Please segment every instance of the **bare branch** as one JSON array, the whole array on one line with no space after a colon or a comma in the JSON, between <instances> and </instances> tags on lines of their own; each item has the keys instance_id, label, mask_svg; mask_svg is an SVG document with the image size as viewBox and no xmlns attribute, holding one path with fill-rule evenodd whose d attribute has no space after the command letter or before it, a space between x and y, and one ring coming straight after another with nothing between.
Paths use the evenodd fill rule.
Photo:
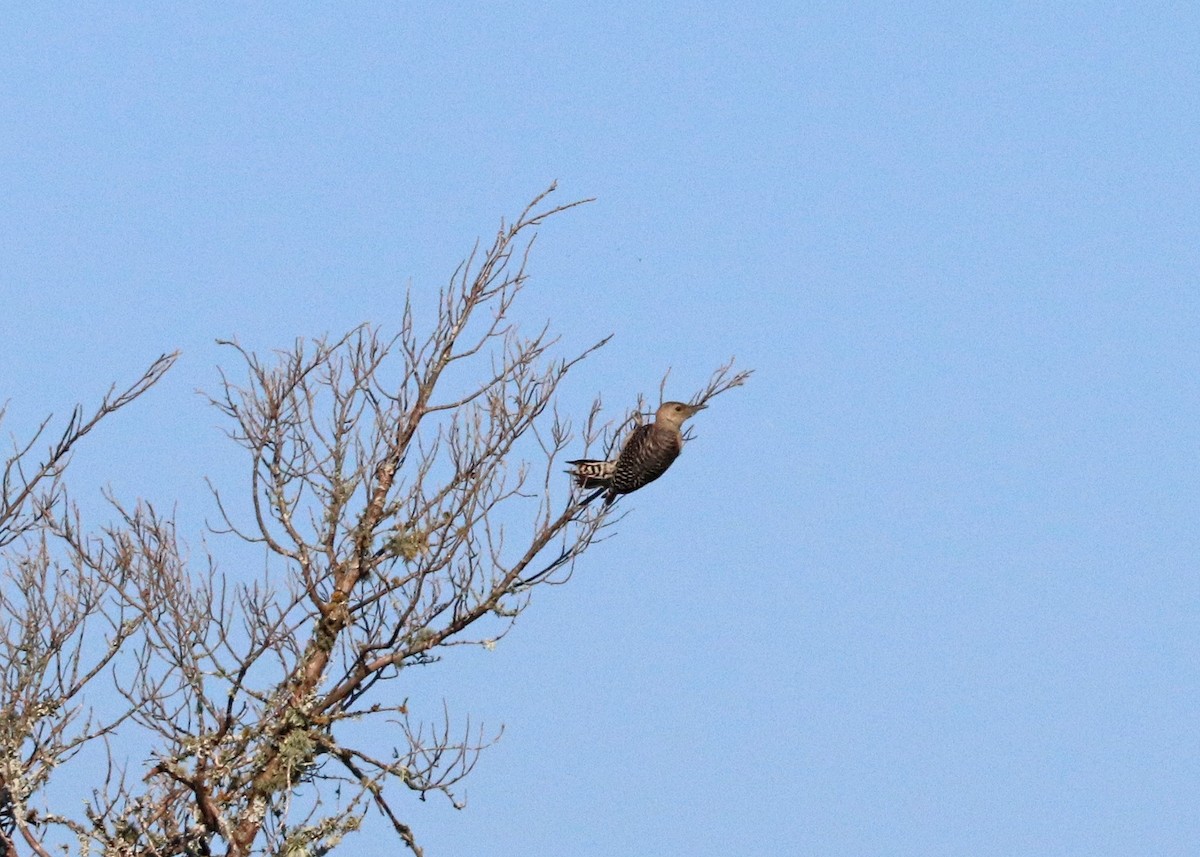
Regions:
<instances>
[{"instance_id":1,"label":"bare branch","mask_svg":"<svg viewBox=\"0 0 1200 857\"><path fill-rule=\"evenodd\" d=\"M715 371L704 389L691 398L690 404L697 406L706 406L711 399L731 389L742 386L753 373L753 370L744 370L734 371L735 358L731 358L728 362L724 364Z\"/></svg>"},{"instance_id":2,"label":"bare branch","mask_svg":"<svg viewBox=\"0 0 1200 857\"><path fill-rule=\"evenodd\" d=\"M76 407L57 440L51 444L41 462L26 467L28 455L49 427L51 418L47 417L24 445L15 444L0 473L0 547L10 544L24 533L37 525L41 512L56 505L61 497L60 477L72 450L100 421L138 398L162 378L179 356L179 351L158 357L133 384L118 393L115 385L110 389L92 415L86 419L81 405ZM43 494L39 503L33 501L40 490ZM0 421L6 411L0 408Z\"/></svg>"}]
</instances>

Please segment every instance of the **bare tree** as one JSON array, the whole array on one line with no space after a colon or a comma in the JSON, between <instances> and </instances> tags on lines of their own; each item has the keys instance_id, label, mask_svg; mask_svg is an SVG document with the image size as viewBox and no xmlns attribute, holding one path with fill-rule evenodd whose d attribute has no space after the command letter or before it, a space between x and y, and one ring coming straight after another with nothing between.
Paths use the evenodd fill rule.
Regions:
<instances>
[{"instance_id":1,"label":"bare tree","mask_svg":"<svg viewBox=\"0 0 1200 857\"><path fill-rule=\"evenodd\" d=\"M8 466L17 475L10 501L8 480L0 537L8 542L2 610L7 666L0 691L0 850L44 854L55 830L68 834L81 850L115 855L324 854L377 810L414 855L422 852L396 800L405 793L439 793L459 805L455 790L491 739L481 731L418 719L394 690L407 669L435 662L449 646L496 644L540 587L563 582L612 517L570 486L559 461L569 445L613 446L625 423L601 425L599 400L577 427L555 409L559 384L607 338L565 359L546 328L525 335L513 321L512 305L527 281L526 263L538 225L579 203L545 207L548 190L464 261L442 291L432 332L420 334L412 301L406 299L395 335L365 324L336 339L301 342L267 359L228 341L245 374L224 375L211 403L230 421L229 437L246 451L248 502L213 486L217 516L213 532L242 542L270 558L261 580L228 580L209 553L203 570L188 566L171 518L144 504L128 507L110 497L118 522L90 535L57 484L64 454L50 457L43 492L19 468L34 445L17 449ZM109 776L92 791L82 818L50 811L43 799L51 774L84 746L104 742ZM701 404L747 378L727 364L695 398ZM98 706L81 693L102 677L110 680L120 704ZM165 357L129 392L107 404L110 411L140 394L170 365ZM130 733L152 754L127 763L117 744ZM74 443L91 426L76 419L64 439ZM366 740L353 721L378 723Z\"/></svg>"}]
</instances>

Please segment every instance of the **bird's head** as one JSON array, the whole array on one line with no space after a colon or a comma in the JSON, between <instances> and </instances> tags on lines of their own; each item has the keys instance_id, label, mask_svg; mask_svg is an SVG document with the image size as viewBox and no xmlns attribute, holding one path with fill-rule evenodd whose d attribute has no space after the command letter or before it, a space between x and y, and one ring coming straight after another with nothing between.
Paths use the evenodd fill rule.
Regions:
<instances>
[{"instance_id":1,"label":"bird's head","mask_svg":"<svg viewBox=\"0 0 1200 857\"><path fill-rule=\"evenodd\" d=\"M704 406L696 406L674 401L664 402L657 410L655 422L679 429L685 421L706 407Z\"/></svg>"}]
</instances>

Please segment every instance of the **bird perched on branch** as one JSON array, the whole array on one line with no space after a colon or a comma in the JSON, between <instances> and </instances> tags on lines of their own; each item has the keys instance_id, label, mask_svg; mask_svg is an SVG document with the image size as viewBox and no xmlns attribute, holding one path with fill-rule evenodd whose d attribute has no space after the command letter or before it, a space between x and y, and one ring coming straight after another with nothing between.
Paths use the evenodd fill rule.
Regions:
<instances>
[{"instance_id":1,"label":"bird perched on branch","mask_svg":"<svg viewBox=\"0 0 1200 857\"><path fill-rule=\"evenodd\" d=\"M573 468L569 472L581 488L606 488L605 506L610 505L618 495L632 492L659 478L670 466L680 453L683 445L682 423L706 406L696 406L673 401L662 404L657 410L654 422L637 427L626 440L617 458L611 461L584 459L569 461Z\"/></svg>"}]
</instances>

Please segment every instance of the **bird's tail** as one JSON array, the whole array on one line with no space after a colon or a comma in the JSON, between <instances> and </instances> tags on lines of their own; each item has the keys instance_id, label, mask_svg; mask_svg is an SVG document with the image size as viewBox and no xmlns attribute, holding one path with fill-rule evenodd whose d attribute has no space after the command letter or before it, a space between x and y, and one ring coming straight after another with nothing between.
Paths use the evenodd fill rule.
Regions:
<instances>
[{"instance_id":1,"label":"bird's tail","mask_svg":"<svg viewBox=\"0 0 1200 857\"><path fill-rule=\"evenodd\" d=\"M577 485L585 489L610 487L615 462L611 461L580 459L566 462L573 468L565 472L570 473L574 478Z\"/></svg>"}]
</instances>

